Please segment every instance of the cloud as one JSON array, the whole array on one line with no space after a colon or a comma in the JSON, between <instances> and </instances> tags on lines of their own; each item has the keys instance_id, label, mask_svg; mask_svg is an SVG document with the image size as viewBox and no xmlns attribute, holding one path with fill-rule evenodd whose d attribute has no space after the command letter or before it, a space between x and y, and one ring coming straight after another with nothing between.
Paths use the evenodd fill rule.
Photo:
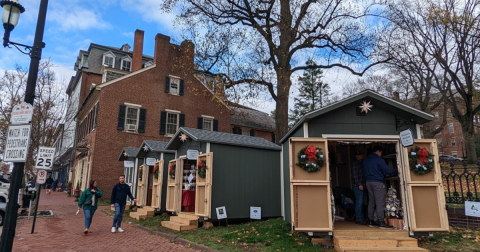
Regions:
<instances>
[{"instance_id":1,"label":"cloud","mask_svg":"<svg viewBox=\"0 0 480 252\"><path fill-rule=\"evenodd\" d=\"M121 8L126 12L133 13L138 13L139 15L144 21L149 22L157 23L161 28L169 30L170 32L174 32L173 25L173 21L175 17L175 13L163 13L160 9L160 1L156 0L121 0L119 1Z\"/></svg>"},{"instance_id":2,"label":"cloud","mask_svg":"<svg viewBox=\"0 0 480 252\"><path fill-rule=\"evenodd\" d=\"M126 37L131 38L133 39L134 37L134 32L125 32L121 33L121 34Z\"/></svg>"},{"instance_id":3,"label":"cloud","mask_svg":"<svg viewBox=\"0 0 480 252\"><path fill-rule=\"evenodd\" d=\"M77 6L77 8L75 8L70 12L64 9L59 9L53 10L49 16L49 20L57 23L60 30L66 31L81 30L94 29L98 29L103 30L112 28L108 22L104 21L100 15L92 11L88 10L82 8Z\"/></svg>"}]
</instances>

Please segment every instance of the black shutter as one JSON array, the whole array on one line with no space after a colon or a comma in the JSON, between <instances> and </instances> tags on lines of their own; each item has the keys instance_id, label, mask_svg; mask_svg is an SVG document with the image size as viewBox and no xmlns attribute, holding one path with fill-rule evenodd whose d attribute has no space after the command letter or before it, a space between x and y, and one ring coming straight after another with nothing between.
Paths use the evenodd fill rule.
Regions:
<instances>
[{"instance_id":1,"label":"black shutter","mask_svg":"<svg viewBox=\"0 0 480 252\"><path fill-rule=\"evenodd\" d=\"M179 114L179 127L184 127L185 125L185 114Z\"/></svg>"},{"instance_id":2,"label":"black shutter","mask_svg":"<svg viewBox=\"0 0 480 252\"><path fill-rule=\"evenodd\" d=\"M180 80L180 82L179 95L182 96L184 95L184 80Z\"/></svg>"},{"instance_id":3,"label":"black shutter","mask_svg":"<svg viewBox=\"0 0 480 252\"><path fill-rule=\"evenodd\" d=\"M275 143L276 141L275 137L275 133L272 133L272 142Z\"/></svg>"},{"instance_id":4,"label":"black shutter","mask_svg":"<svg viewBox=\"0 0 480 252\"><path fill-rule=\"evenodd\" d=\"M95 111L94 124L93 128L96 128L97 122L98 112L99 108L99 104L98 101L95 107Z\"/></svg>"},{"instance_id":5,"label":"black shutter","mask_svg":"<svg viewBox=\"0 0 480 252\"><path fill-rule=\"evenodd\" d=\"M168 93L169 93L170 83L170 79L167 75L165 78L165 92Z\"/></svg>"},{"instance_id":6,"label":"black shutter","mask_svg":"<svg viewBox=\"0 0 480 252\"><path fill-rule=\"evenodd\" d=\"M117 130L124 130L125 121L126 105L120 105L119 110L118 119Z\"/></svg>"},{"instance_id":7,"label":"black shutter","mask_svg":"<svg viewBox=\"0 0 480 252\"><path fill-rule=\"evenodd\" d=\"M198 117L197 120L197 129L203 129L203 119L202 117Z\"/></svg>"},{"instance_id":8,"label":"black shutter","mask_svg":"<svg viewBox=\"0 0 480 252\"><path fill-rule=\"evenodd\" d=\"M142 108L140 108L139 123L138 131L139 133L143 133L145 132L146 116L146 109Z\"/></svg>"},{"instance_id":9,"label":"black shutter","mask_svg":"<svg viewBox=\"0 0 480 252\"><path fill-rule=\"evenodd\" d=\"M254 130L252 130L254 129L250 130L250 136L254 136Z\"/></svg>"},{"instance_id":10,"label":"black shutter","mask_svg":"<svg viewBox=\"0 0 480 252\"><path fill-rule=\"evenodd\" d=\"M160 124L160 130L159 134L161 135L165 135L166 131L166 127L167 113L166 111L161 111Z\"/></svg>"},{"instance_id":11,"label":"black shutter","mask_svg":"<svg viewBox=\"0 0 480 252\"><path fill-rule=\"evenodd\" d=\"M213 123L213 131L218 131L218 120L215 120L214 118Z\"/></svg>"}]
</instances>

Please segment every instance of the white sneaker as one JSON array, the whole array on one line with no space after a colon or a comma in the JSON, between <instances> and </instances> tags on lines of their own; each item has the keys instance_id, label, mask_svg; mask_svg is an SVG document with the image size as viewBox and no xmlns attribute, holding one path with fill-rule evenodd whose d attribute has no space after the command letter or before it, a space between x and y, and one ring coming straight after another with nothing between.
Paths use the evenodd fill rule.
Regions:
<instances>
[{"instance_id":1,"label":"white sneaker","mask_svg":"<svg viewBox=\"0 0 480 252\"><path fill-rule=\"evenodd\" d=\"M118 232L120 232L121 233L125 231L120 227L117 228Z\"/></svg>"},{"instance_id":2,"label":"white sneaker","mask_svg":"<svg viewBox=\"0 0 480 252\"><path fill-rule=\"evenodd\" d=\"M114 227L112 227L111 232L114 233L116 232L116 228Z\"/></svg>"}]
</instances>

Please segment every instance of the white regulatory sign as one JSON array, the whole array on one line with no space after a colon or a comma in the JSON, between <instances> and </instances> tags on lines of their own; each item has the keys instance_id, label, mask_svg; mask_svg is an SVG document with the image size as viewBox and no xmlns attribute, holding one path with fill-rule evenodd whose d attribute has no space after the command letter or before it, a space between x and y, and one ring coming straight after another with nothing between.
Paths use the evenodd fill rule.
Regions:
<instances>
[{"instance_id":1,"label":"white regulatory sign","mask_svg":"<svg viewBox=\"0 0 480 252\"><path fill-rule=\"evenodd\" d=\"M27 158L27 155L31 130L31 124L25 125L11 125L8 127L7 138L4 155L4 161L9 162L25 162Z\"/></svg>"},{"instance_id":2,"label":"white regulatory sign","mask_svg":"<svg viewBox=\"0 0 480 252\"><path fill-rule=\"evenodd\" d=\"M11 124L27 124L32 120L33 112L33 107L31 104L24 102L20 103L22 104L18 104L13 107L11 114L11 118L10 120Z\"/></svg>"},{"instance_id":3,"label":"white regulatory sign","mask_svg":"<svg viewBox=\"0 0 480 252\"><path fill-rule=\"evenodd\" d=\"M37 169L51 170L52 168L55 151L55 148L51 147L48 147L40 146L38 152L35 167Z\"/></svg>"},{"instance_id":4,"label":"white regulatory sign","mask_svg":"<svg viewBox=\"0 0 480 252\"><path fill-rule=\"evenodd\" d=\"M39 184L44 184L46 182L47 172L48 171L43 170L39 170L37 174L37 178L36 182Z\"/></svg>"}]
</instances>

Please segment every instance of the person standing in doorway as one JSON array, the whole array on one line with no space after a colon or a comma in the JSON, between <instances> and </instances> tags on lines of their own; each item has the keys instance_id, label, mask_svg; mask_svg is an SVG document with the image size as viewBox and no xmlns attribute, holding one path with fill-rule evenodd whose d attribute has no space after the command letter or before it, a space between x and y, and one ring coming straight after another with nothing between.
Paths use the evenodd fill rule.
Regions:
<instances>
[{"instance_id":1,"label":"person standing in doorway","mask_svg":"<svg viewBox=\"0 0 480 252\"><path fill-rule=\"evenodd\" d=\"M54 181L52 177L51 178L51 174L48 179L47 178L45 182L46 186L46 194L50 194L52 190L52 185Z\"/></svg>"},{"instance_id":2,"label":"person standing in doorway","mask_svg":"<svg viewBox=\"0 0 480 252\"><path fill-rule=\"evenodd\" d=\"M78 209L82 208L83 206L83 210L85 218L85 227L84 234L87 235L92 222L93 216L97 208L98 204L98 198L102 197L102 192L98 187L97 189L97 184L96 180L91 180L89 184L89 187L85 190L83 192L78 202Z\"/></svg>"},{"instance_id":3,"label":"person standing in doorway","mask_svg":"<svg viewBox=\"0 0 480 252\"><path fill-rule=\"evenodd\" d=\"M367 224L364 217L363 208L363 201L365 189L365 182L363 162L362 163L363 157L363 153L358 150L355 154L355 159L352 163L352 170L351 168L352 176L352 184L353 190L355 194L355 214L356 224L365 225Z\"/></svg>"},{"instance_id":4,"label":"person standing in doorway","mask_svg":"<svg viewBox=\"0 0 480 252\"><path fill-rule=\"evenodd\" d=\"M126 204L126 200L127 196L135 202L138 201L132 196L130 188L125 182L125 175L119 175L119 182L113 187L111 195L111 206L115 208L115 214L111 231L112 233L119 232L123 232L125 231L121 228L121 224Z\"/></svg>"},{"instance_id":5,"label":"person standing in doorway","mask_svg":"<svg viewBox=\"0 0 480 252\"><path fill-rule=\"evenodd\" d=\"M373 148L373 152L365 159L363 163L365 172L366 184L367 189L369 198L368 207L369 226L372 227L378 226L382 229L393 228L386 223L384 218L385 202L385 197L386 191L385 187L384 180L385 175L393 174L397 172L396 170L389 167L386 163L381 157L383 152L383 148L376 144ZM374 218L376 212L379 223L375 223Z\"/></svg>"},{"instance_id":6,"label":"person standing in doorway","mask_svg":"<svg viewBox=\"0 0 480 252\"><path fill-rule=\"evenodd\" d=\"M57 179L53 182L52 186L53 188L53 192L56 192L58 184L58 179Z\"/></svg>"}]
</instances>

